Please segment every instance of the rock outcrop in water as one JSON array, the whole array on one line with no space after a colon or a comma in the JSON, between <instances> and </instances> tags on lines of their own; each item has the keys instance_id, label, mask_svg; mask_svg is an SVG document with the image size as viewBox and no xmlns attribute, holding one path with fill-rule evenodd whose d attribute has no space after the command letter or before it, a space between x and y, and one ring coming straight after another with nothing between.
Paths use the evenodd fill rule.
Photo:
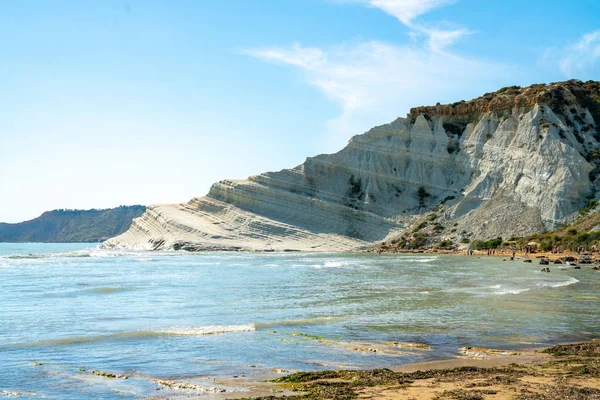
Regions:
<instances>
[{"instance_id":1,"label":"rock outcrop in water","mask_svg":"<svg viewBox=\"0 0 600 400\"><path fill-rule=\"evenodd\" d=\"M105 247L202 250L303 250L336 251L357 249L385 239L405 237L427 215L436 220L432 233L443 239L458 241L467 232L472 234L466 240L516 236L550 229L570 219L597 194L600 147L600 82L572 80L548 85L534 85L526 88L508 87L473 100L446 105L413 108L407 116L352 138L344 149L335 154L312 157L297 167L250 177L245 180L224 180L213 185L207 196L193 199L189 203L149 206L144 214L135 220L128 231L104 243Z\"/></svg>"}]
</instances>

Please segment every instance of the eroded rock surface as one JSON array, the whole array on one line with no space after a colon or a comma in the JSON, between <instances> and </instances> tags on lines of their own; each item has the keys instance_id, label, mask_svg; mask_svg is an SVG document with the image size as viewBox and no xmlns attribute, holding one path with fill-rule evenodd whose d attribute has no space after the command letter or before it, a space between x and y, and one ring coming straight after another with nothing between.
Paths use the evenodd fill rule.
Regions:
<instances>
[{"instance_id":1,"label":"eroded rock surface","mask_svg":"<svg viewBox=\"0 0 600 400\"><path fill-rule=\"evenodd\" d=\"M407 231L424 214L436 209L441 221L453 223L454 231L470 231L474 238L509 237L550 229L571 218L595 196L600 143L597 125L600 112L600 83L569 81L548 85L537 85L527 88L507 88L468 102L412 109L409 115L352 138L344 149L334 154L311 157L297 167L250 177L245 180L224 180L213 185L207 196L193 199L189 203L149 206L145 214L135 220L128 231L104 243L103 247L121 247L151 249L218 250L284 250L339 251L357 249Z\"/></svg>"}]
</instances>

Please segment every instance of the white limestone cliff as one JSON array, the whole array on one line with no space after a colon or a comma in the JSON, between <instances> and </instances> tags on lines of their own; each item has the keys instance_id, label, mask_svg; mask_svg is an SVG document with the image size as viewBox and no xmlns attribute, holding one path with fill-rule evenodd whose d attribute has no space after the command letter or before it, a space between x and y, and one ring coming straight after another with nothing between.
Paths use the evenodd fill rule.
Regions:
<instances>
[{"instance_id":1,"label":"white limestone cliff","mask_svg":"<svg viewBox=\"0 0 600 400\"><path fill-rule=\"evenodd\" d=\"M358 249L391 237L404 237L423 214L435 210L443 227L440 238L458 239L461 232L471 232L470 239L483 239L500 236L505 238L550 229L573 217L596 194L595 175L597 161L592 155L599 147L594 104L581 100L580 86L594 93L598 86L596 81L591 88L576 80L547 86L537 85L523 89L513 89L452 106L424 107L413 109L409 115L352 138L344 149L335 154L312 157L293 169L266 173L237 181L226 180L213 184L207 196L182 204L149 206L145 214L135 220L128 231L103 243L104 247L114 248L210 250L273 250L340 251Z\"/></svg>"}]
</instances>

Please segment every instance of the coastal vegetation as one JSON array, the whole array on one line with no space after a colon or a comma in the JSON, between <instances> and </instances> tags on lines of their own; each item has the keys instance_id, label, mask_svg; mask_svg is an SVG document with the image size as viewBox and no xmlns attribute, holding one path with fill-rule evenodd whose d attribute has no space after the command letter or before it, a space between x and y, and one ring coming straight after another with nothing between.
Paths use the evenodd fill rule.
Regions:
<instances>
[{"instance_id":1,"label":"coastal vegetation","mask_svg":"<svg viewBox=\"0 0 600 400\"><path fill-rule=\"evenodd\" d=\"M582 249L586 251L593 251L600 250L600 213L598 200L590 200L587 205L579 211L579 215L572 224L564 224L555 230L520 236L485 238L474 238L473 233L463 230L459 232L457 228L458 223L449 224L440 217L439 213L434 212L423 216L414 224L412 229L385 241L376 246L383 251L392 252L410 250L427 250L431 249L454 250L469 248L474 250L513 249L520 249L527 246L535 251L547 252L554 251L576 251ZM442 210L441 205L437 210Z\"/></svg>"}]
</instances>

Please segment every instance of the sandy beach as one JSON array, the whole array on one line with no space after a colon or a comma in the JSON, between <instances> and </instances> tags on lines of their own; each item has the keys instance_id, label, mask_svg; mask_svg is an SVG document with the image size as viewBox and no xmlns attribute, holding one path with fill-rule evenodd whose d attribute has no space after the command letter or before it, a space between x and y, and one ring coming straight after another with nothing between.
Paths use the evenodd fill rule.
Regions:
<instances>
[{"instance_id":1,"label":"sandy beach","mask_svg":"<svg viewBox=\"0 0 600 400\"><path fill-rule=\"evenodd\" d=\"M515 261L519 260L523 261L530 260L539 262L540 259L547 259L553 261L558 260L562 260L566 258L573 258L576 265L581 256L589 257L590 261L595 263L600 262L600 252L587 252L579 254L574 251L565 251L557 253L536 251L529 253L522 251L515 251ZM469 255L467 248L459 250L431 249L421 250L406 250L384 251L380 254L388 254L392 253L397 254L436 254L457 255L478 257L482 258L487 257L495 257L505 259L509 261L512 256L512 250L496 250L495 253L488 254L487 250L473 250L473 254ZM369 251L374 253L374 250Z\"/></svg>"}]
</instances>

